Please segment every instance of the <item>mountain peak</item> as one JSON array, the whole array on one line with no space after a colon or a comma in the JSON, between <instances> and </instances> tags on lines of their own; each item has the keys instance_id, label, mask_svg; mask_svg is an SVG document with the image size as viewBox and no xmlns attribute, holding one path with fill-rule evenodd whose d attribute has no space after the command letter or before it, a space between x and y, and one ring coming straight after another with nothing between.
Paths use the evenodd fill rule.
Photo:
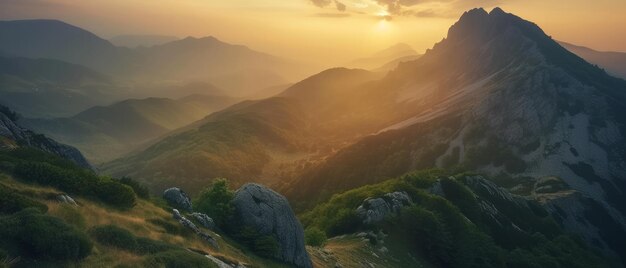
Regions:
<instances>
[{"instance_id":1,"label":"mountain peak","mask_svg":"<svg viewBox=\"0 0 626 268\"><path fill-rule=\"evenodd\" d=\"M489 15L504 15L509 14L505 12L499 7L495 7L495 9L494 7L490 13L489 11Z\"/></svg>"}]
</instances>

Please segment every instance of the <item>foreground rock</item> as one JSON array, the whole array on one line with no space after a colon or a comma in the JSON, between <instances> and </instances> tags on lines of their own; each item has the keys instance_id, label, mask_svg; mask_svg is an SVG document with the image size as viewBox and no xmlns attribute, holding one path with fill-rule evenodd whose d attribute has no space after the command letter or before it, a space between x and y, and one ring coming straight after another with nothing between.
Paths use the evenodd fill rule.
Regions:
<instances>
[{"instance_id":1,"label":"foreground rock","mask_svg":"<svg viewBox=\"0 0 626 268\"><path fill-rule=\"evenodd\" d=\"M58 156L73 162L79 166L89 169L94 169L80 152L80 151L73 147L59 143L45 136L23 128L16 123L16 115L11 115L7 109L0 106L0 132L0 136L8 139L14 141L15 144L10 144L3 140L0 143L0 148L8 148L22 146L30 146Z\"/></svg>"},{"instance_id":2,"label":"foreground rock","mask_svg":"<svg viewBox=\"0 0 626 268\"><path fill-rule=\"evenodd\" d=\"M279 245L279 249L276 258L284 262L300 267L308 268L312 267L312 263L308 254L305 249L303 228L295 216L286 198L270 189L258 184L246 184L239 189L236 193L233 202L235 209L235 213L233 221L254 229L262 235L270 235L276 238Z\"/></svg>"},{"instance_id":3,"label":"foreground rock","mask_svg":"<svg viewBox=\"0 0 626 268\"><path fill-rule=\"evenodd\" d=\"M207 215L203 213L199 213L195 212L191 214L203 227L204 227L211 230L214 230L215 226L215 224L212 218Z\"/></svg>"},{"instance_id":4,"label":"foreground rock","mask_svg":"<svg viewBox=\"0 0 626 268\"><path fill-rule=\"evenodd\" d=\"M192 210L192 204L190 199L186 193L179 188L175 187L168 189L164 191L163 196L164 199L172 206L179 209L191 212Z\"/></svg>"},{"instance_id":5,"label":"foreground rock","mask_svg":"<svg viewBox=\"0 0 626 268\"><path fill-rule=\"evenodd\" d=\"M362 204L356 209L357 216L359 216L364 224L374 224L379 222L389 215L400 211L403 207L411 205L412 201L406 192L394 192L385 194L383 197L377 198L371 198L364 200Z\"/></svg>"},{"instance_id":6,"label":"foreground rock","mask_svg":"<svg viewBox=\"0 0 626 268\"><path fill-rule=\"evenodd\" d=\"M212 246L217 249L219 249L219 246L216 240L210 235L202 231L192 222L185 217L181 215L181 214L177 209L173 209L172 212L174 220L175 219L181 224L195 232L195 233Z\"/></svg>"}]
</instances>

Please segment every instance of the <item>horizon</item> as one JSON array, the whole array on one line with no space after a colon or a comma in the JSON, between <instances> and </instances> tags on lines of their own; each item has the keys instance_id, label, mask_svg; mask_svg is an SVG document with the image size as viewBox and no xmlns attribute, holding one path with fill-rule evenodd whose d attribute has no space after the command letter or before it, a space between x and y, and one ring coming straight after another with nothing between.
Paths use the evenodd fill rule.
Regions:
<instances>
[{"instance_id":1,"label":"horizon","mask_svg":"<svg viewBox=\"0 0 626 268\"><path fill-rule=\"evenodd\" d=\"M413 4L391 1L360 1L350 0L335 2L328 0L302 0L286 3L275 1L261 2L250 0L200 2L193 0L178 1L175 5L160 1L90 1L88 5L67 0L40 0L24 2L13 0L2 0L0 4L0 20L43 19L60 20L89 31L106 40L123 35L151 35L172 36L181 39L189 36L198 38L212 36L226 43L244 45L252 49L285 58L327 67L339 66L355 59L365 57L399 43L406 43L421 54L446 37L448 28L466 11L481 7L488 11L497 7L535 23L556 40L600 51L626 52L626 27L610 28L615 25L626 25L626 18L618 16L616 10L626 11L626 2L614 0L605 0L590 7L582 1L526 1L522 3L514 1L429 1Z\"/></svg>"}]
</instances>

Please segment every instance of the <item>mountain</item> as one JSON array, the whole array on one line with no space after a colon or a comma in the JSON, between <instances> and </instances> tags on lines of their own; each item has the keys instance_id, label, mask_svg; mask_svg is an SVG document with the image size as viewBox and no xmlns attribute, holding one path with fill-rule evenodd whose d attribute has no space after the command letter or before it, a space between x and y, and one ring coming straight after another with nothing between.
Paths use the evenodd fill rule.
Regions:
<instances>
[{"instance_id":1,"label":"mountain","mask_svg":"<svg viewBox=\"0 0 626 268\"><path fill-rule=\"evenodd\" d=\"M150 47L156 45L161 45L170 42L178 40L178 38L173 36L159 35L120 35L112 37L108 41L116 46L134 48L142 46L146 47Z\"/></svg>"},{"instance_id":2,"label":"mountain","mask_svg":"<svg viewBox=\"0 0 626 268\"><path fill-rule=\"evenodd\" d=\"M48 119L34 119L24 118L20 120L20 124L50 136L60 141L78 147L93 163L98 163L119 157L171 131L200 119L215 111L220 110L237 102L238 100L230 97L218 96L192 95L180 99L154 98L125 100L108 106L98 106L90 108L71 117Z\"/></svg>"},{"instance_id":3,"label":"mountain","mask_svg":"<svg viewBox=\"0 0 626 268\"><path fill-rule=\"evenodd\" d=\"M372 70L380 67L393 61L396 61L401 58L416 57L420 55L409 45L404 43L399 43L394 45L383 50L379 51L368 57L356 59L346 64L346 67L353 68L359 68L363 69Z\"/></svg>"},{"instance_id":4,"label":"mountain","mask_svg":"<svg viewBox=\"0 0 626 268\"><path fill-rule=\"evenodd\" d=\"M358 87L380 76L364 70L338 68L325 71L293 85L275 97L259 100L243 102L212 114L206 118L191 125L180 129L148 147L132 153L127 156L102 165L103 172L117 176L131 176L146 183L154 191L161 191L175 182L189 189L192 195L196 194L200 187L209 183L215 178L224 177L230 179L234 186L238 186L246 182L260 182L270 185L282 182L295 174L308 162L324 156L361 133L370 133L374 128L370 126L377 123L380 128L382 120L376 121L382 114L375 115L368 111L369 103L358 97L369 93ZM336 111L349 107L354 107L355 113L340 117L336 116ZM333 102L332 96L352 96L357 96L348 102Z\"/></svg>"},{"instance_id":5,"label":"mountain","mask_svg":"<svg viewBox=\"0 0 626 268\"><path fill-rule=\"evenodd\" d=\"M0 21L0 50L7 55L31 58L47 58L60 60L89 67L99 72L137 84L176 80L188 82L210 82L219 87L229 89L233 95L250 95L261 89L286 83L292 80L304 77L310 71L307 66L250 49L244 46L225 43L213 37L194 38L190 37L153 46L132 48L118 47L86 30L55 20Z\"/></svg>"},{"instance_id":6,"label":"mountain","mask_svg":"<svg viewBox=\"0 0 626 268\"><path fill-rule=\"evenodd\" d=\"M0 103L5 105L25 116L36 117L66 116L80 111L97 104L102 104L115 98L114 96L118 91L114 85L111 78L107 76L82 66L51 59L33 59L17 57L0 57Z\"/></svg>"},{"instance_id":7,"label":"mountain","mask_svg":"<svg viewBox=\"0 0 626 268\"><path fill-rule=\"evenodd\" d=\"M0 50L8 55L32 58L46 58L60 60L89 67L99 71L109 70L115 67L116 63L119 59L120 50L107 41L99 37L88 31L57 20L18 20L14 21L0 21Z\"/></svg>"},{"instance_id":8,"label":"mountain","mask_svg":"<svg viewBox=\"0 0 626 268\"><path fill-rule=\"evenodd\" d=\"M575 45L564 42L559 42L559 44L568 50L589 62L595 64L604 69L609 73L616 76L621 78L626 79L626 53L622 52L610 52L598 51L585 47Z\"/></svg>"},{"instance_id":9,"label":"mountain","mask_svg":"<svg viewBox=\"0 0 626 268\"><path fill-rule=\"evenodd\" d=\"M45 136L23 128L17 124L17 114L6 107L0 105L0 150L11 150L23 146L36 148L42 151L68 160L81 167L90 169L92 168L89 163L77 149L57 142Z\"/></svg>"},{"instance_id":10,"label":"mountain","mask_svg":"<svg viewBox=\"0 0 626 268\"><path fill-rule=\"evenodd\" d=\"M624 134L626 130L626 122L623 116L626 106L626 81L611 76L565 49L549 37L536 25L497 8L489 13L482 9L469 10L450 29L446 38L417 60L403 63L373 86L396 101L396 119L380 130L343 148L307 170L285 189L292 200L324 199L339 191L377 182L416 169L438 166L452 169L477 171L492 176L496 182L519 194L540 200L552 211L567 230L580 234L588 242L609 255L624 257L625 244L614 237L625 237L625 210L623 197L626 186ZM553 177L563 180L573 191L550 190L546 193L539 189L541 182ZM378 98L383 103L389 100Z\"/></svg>"}]
</instances>

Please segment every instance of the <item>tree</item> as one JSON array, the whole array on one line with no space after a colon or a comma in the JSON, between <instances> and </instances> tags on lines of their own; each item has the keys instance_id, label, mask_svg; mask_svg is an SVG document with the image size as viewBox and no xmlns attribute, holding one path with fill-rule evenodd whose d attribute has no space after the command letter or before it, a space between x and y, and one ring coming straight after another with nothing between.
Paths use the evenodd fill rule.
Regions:
<instances>
[{"instance_id":1,"label":"tree","mask_svg":"<svg viewBox=\"0 0 626 268\"><path fill-rule=\"evenodd\" d=\"M325 233L319 229L315 227L310 227L305 230L305 240L307 245L318 247L322 246L326 241L327 237Z\"/></svg>"},{"instance_id":2,"label":"tree","mask_svg":"<svg viewBox=\"0 0 626 268\"><path fill-rule=\"evenodd\" d=\"M213 218L216 223L220 227L224 225L234 212L234 208L232 204L232 201L234 197L234 192L228 189L228 181L225 179L218 179L213 182L211 187L202 191L200 195L195 201L193 205L195 210L204 213Z\"/></svg>"}]
</instances>

